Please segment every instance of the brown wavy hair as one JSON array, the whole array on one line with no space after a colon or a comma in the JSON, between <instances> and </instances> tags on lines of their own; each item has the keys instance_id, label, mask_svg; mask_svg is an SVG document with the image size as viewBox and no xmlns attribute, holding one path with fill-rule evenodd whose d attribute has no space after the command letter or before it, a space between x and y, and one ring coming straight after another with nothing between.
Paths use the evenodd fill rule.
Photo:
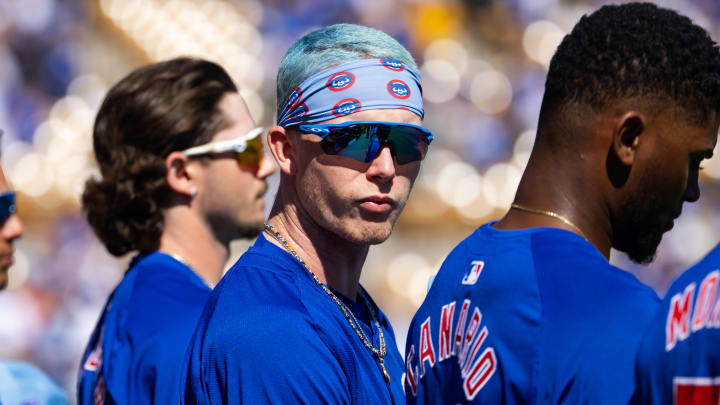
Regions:
<instances>
[{"instance_id":1,"label":"brown wavy hair","mask_svg":"<svg viewBox=\"0 0 720 405\"><path fill-rule=\"evenodd\" d=\"M148 65L131 72L110 89L100 108L95 121L93 133L94 151L102 178L92 178L87 181L82 197L83 210L90 225L111 254L119 256L131 251L149 252L157 250L164 227L162 211L170 205L172 191L166 181L165 158L172 152L209 142L217 132L227 126L218 107L219 102L226 93L237 92L236 86L223 68L213 62L189 58L178 58L167 61Z\"/></svg>"}]
</instances>

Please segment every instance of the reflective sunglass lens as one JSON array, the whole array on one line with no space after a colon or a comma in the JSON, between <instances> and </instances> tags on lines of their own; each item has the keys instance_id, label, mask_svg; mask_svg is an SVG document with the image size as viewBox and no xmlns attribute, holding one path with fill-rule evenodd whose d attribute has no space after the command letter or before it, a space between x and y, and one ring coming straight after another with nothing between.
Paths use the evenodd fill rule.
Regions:
<instances>
[{"instance_id":1,"label":"reflective sunglass lens","mask_svg":"<svg viewBox=\"0 0 720 405\"><path fill-rule=\"evenodd\" d=\"M304 125L299 128L304 132L317 134L323 136L320 132L326 134L320 144L326 154L348 157L358 161L368 163L376 158L384 146L389 146L398 164L405 164L423 159L427 151L428 145L427 136L425 132L415 127L403 125L373 124L356 124L340 127L320 128Z\"/></svg>"},{"instance_id":2,"label":"reflective sunglass lens","mask_svg":"<svg viewBox=\"0 0 720 405\"><path fill-rule=\"evenodd\" d=\"M320 142L325 153L333 155L345 156L363 162L369 162L375 157L373 156L368 160L369 154L373 147L373 143L378 143L370 133L369 128L359 125L352 125L354 126L345 127L334 130Z\"/></svg>"},{"instance_id":3,"label":"reflective sunglass lens","mask_svg":"<svg viewBox=\"0 0 720 405\"><path fill-rule=\"evenodd\" d=\"M15 192L6 192L0 195L0 227L4 224L16 210L15 199Z\"/></svg>"},{"instance_id":4,"label":"reflective sunglass lens","mask_svg":"<svg viewBox=\"0 0 720 405\"><path fill-rule=\"evenodd\" d=\"M247 141L245 150L243 152L239 152L237 158L239 164L250 167L254 168L258 167L263 155L263 151L262 142L260 137L256 137Z\"/></svg>"},{"instance_id":5,"label":"reflective sunglass lens","mask_svg":"<svg viewBox=\"0 0 720 405\"><path fill-rule=\"evenodd\" d=\"M398 126L391 129L388 136L388 140L394 152L398 164L406 164L415 161L422 160L425 156L428 146L425 134L415 128Z\"/></svg>"}]
</instances>

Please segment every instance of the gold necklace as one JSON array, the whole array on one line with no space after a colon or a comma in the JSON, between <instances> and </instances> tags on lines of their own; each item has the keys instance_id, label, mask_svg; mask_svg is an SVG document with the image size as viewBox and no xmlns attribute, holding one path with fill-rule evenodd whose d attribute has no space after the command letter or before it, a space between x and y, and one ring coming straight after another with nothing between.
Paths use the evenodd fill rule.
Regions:
<instances>
[{"instance_id":1,"label":"gold necklace","mask_svg":"<svg viewBox=\"0 0 720 405\"><path fill-rule=\"evenodd\" d=\"M367 349L369 349L377 360L382 370L384 379L389 384L390 378L384 363L384 357L387 353L384 335L376 316L375 311L369 303L369 300L361 289L358 290L364 301L367 307L373 322L379 332L379 349L374 347L370 340L362 329L360 323L352 312L329 288L326 284L322 283L310 269L308 265L300 258L296 251L292 248L284 237L271 225L266 223L263 229L281 243L284 248L288 252L299 261L312 277L315 282L331 299L341 310L351 327Z\"/></svg>"},{"instance_id":2,"label":"gold necklace","mask_svg":"<svg viewBox=\"0 0 720 405\"><path fill-rule=\"evenodd\" d=\"M555 218L561 221L569 226L575 230L587 241L588 239L579 227L572 222L568 219L561 215L555 212L546 210L533 209L519 204L513 203L511 206L512 209L516 209L532 213L537 214L543 215Z\"/></svg>"}]
</instances>

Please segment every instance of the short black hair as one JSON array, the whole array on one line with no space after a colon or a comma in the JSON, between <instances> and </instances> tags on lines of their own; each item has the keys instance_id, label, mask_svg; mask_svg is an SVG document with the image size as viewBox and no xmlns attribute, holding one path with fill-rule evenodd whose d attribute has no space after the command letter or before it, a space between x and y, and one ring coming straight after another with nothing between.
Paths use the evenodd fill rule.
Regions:
<instances>
[{"instance_id":1,"label":"short black hair","mask_svg":"<svg viewBox=\"0 0 720 405\"><path fill-rule=\"evenodd\" d=\"M693 121L705 124L709 118L709 112L720 110L720 53L716 44L704 29L696 25L688 18L668 9L661 8L649 3L629 3L621 5L604 6L592 14L583 16L570 33L564 37L550 63L540 115L540 127L561 107L573 102L596 110L607 106L609 102L635 97L654 97L671 100L688 113Z\"/></svg>"}]
</instances>

